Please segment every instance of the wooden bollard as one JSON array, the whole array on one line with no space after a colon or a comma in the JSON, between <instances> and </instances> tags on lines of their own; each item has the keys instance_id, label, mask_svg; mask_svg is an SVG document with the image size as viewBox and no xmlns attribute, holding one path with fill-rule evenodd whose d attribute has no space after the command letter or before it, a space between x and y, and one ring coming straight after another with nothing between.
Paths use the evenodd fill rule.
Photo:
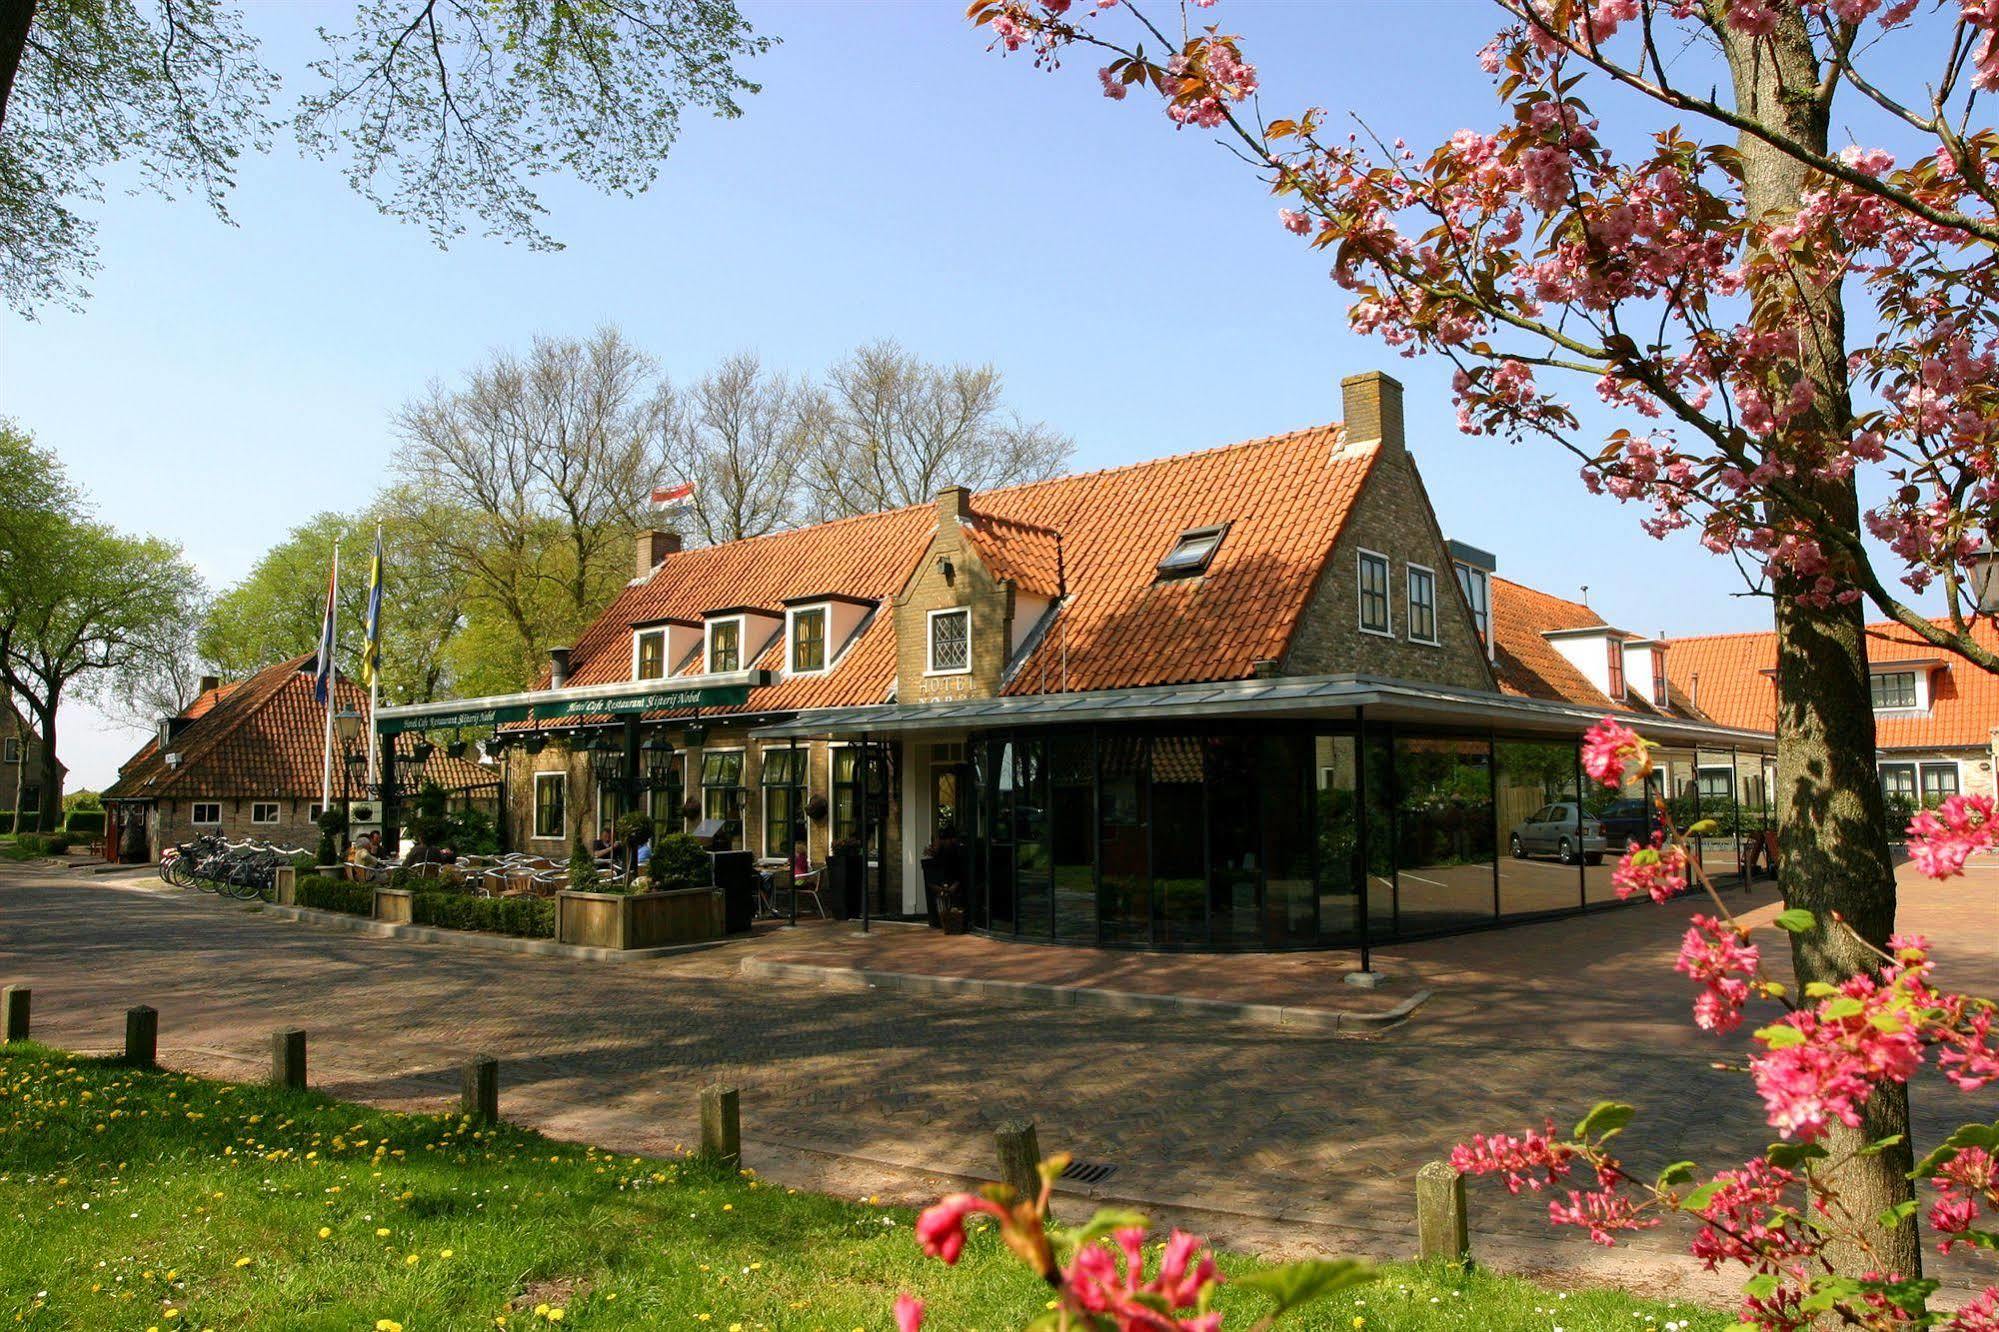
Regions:
<instances>
[{"instance_id":1,"label":"wooden bollard","mask_svg":"<svg viewBox=\"0 0 1999 1332\"><path fill-rule=\"evenodd\" d=\"M275 868L273 876L273 900L278 904L288 906L296 906L296 890L297 872L295 866L285 865Z\"/></svg>"},{"instance_id":2,"label":"wooden bollard","mask_svg":"<svg viewBox=\"0 0 1999 1332\"><path fill-rule=\"evenodd\" d=\"M1041 1189L1039 1166L1041 1160L1035 1121L1022 1119L1003 1122L995 1131L1000 1178L1000 1182L1011 1187L1018 1201L1031 1201L1039 1196Z\"/></svg>"},{"instance_id":3,"label":"wooden bollard","mask_svg":"<svg viewBox=\"0 0 1999 1332\"><path fill-rule=\"evenodd\" d=\"M716 1084L702 1088L700 1094L701 1155L740 1166L740 1100L738 1088Z\"/></svg>"},{"instance_id":4,"label":"wooden bollard","mask_svg":"<svg viewBox=\"0 0 1999 1332\"><path fill-rule=\"evenodd\" d=\"M25 986L11 985L0 990L0 1029L4 1029L4 1040L9 1043L27 1041L30 1037L31 988Z\"/></svg>"},{"instance_id":5,"label":"wooden bollard","mask_svg":"<svg viewBox=\"0 0 1999 1332\"><path fill-rule=\"evenodd\" d=\"M126 1063L149 1069L157 1064L158 1012L151 1006L141 1005L129 1009L126 1014L125 1047Z\"/></svg>"},{"instance_id":6,"label":"wooden bollard","mask_svg":"<svg viewBox=\"0 0 1999 1332\"><path fill-rule=\"evenodd\" d=\"M1419 1255L1420 1259L1464 1263L1470 1261L1466 1196L1463 1176L1447 1162L1433 1161L1419 1168L1416 1188Z\"/></svg>"},{"instance_id":7,"label":"wooden bollard","mask_svg":"<svg viewBox=\"0 0 1999 1332\"><path fill-rule=\"evenodd\" d=\"M291 1090L303 1091L307 1086L307 1033L301 1029L280 1029L271 1034L271 1050L272 1064L270 1081L275 1085Z\"/></svg>"},{"instance_id":8,"label":"wooden bollard","mask_svg":"<svg viewBox=\"0 0 1999 1332\"><path fill-rule=\"evenodd\" d=\"M495 1123L498 1119L498 1060L489 1056L478 1056L464 1065L461 1074L461 1111L465 1115L487 1124Z\"/></svg>"}]
</instances>

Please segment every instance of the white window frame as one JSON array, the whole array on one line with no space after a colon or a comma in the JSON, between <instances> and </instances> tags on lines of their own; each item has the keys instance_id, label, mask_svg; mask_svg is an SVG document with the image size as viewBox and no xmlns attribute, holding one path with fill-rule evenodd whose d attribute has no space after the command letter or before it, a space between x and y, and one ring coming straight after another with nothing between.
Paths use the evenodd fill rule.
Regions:
<instances>
[{"instance_id":1,"label":"white window frame","mask_svg":"<svg viewBox=\"0 0 1999 1332\"><path fill-rule=\"evenodd\" d=\"M1356 620L1360 633L1394 639L1393 616L1392 561L1386 554L1359 547L1356 554ZM1368 560L1380 561L1382 569L1383 588L1382 592L1383 608L1387 623L1382 629L1367 625L1365 616L1366 594L1361 572Z\"/></svg>"},{"instance_id":2,"label":"white window frame","mask_svg":"<svg viewBox=\"0 0 1999 1332\"><path fill-rule=\"evenodd\" d=\"M971 606L937 608L928 612L926 618L926 676L945 676L971 674L973 667L973 640L974 624ZM960 667L938 668L935 658L935 623L943 616L963 616L965 624L965 664Z\"/></svg>"},{"instance_id":3,"label":"white window frame","mask_svg":"<svg viewBox=\"0 0 1999 1332\"><path fill-rule=\"evenodd\" d=\"M547 842L566 842L568 833L567 820L568 809L567 792L568 772L558 771L535 772L532 776L532 788L533 794L529 832L529 840ZM541 825L540 814L543 804L543 786L549 782L557 783L562 793L562 823L557 833L549 836L538 832Z\"/></svg>"},{"instance_id":4,"label":"white window frame","mask_svg":"<svg viewBox=\"0 0 1999 1332\"><path fill-rule=\"evenodd\" d=\"M308 821L316 825L321 815L324 811L323 806L317 802L313 802L308 807Z\"/></svg>"},{"instance_id":5,"label":"white window frame","mask_svg":"<svg viewBox=\"0 0 1999 1332\"><path fill-rule=\"evenodd\" d=\"M736 671L746 668L746 616L735 615L715 618L704 622L703 665L707 674L718 673L715 665L714 648L714 631L722 625L733 624L736 629L737 653L738 661Z\"/></svg>"},{"instance_id":6,"label":"white window frame","mask_svg":"<svg viewBox=\"0 0 1999 1332\"><path fill-rule=\"evenodd\" d=\"M1928 797L1926 777L1933 771L1948 769L1952 771L1954 784L1952 794L1963 794L1965 789L1962 765L1958 760L1922 760L1918 762L1917 784L1918 798L1925 801Z\"/></svg>"},{"instance_id":7,"label":"white window frame","mask_svg":"<svg viewBox=\"0 0 1999 1332\"><path fill-rule=\"evenodd\" d=\"M1409 642L1435 647L1441 647L1438 600L1438 584L1436 572L1432 567L1405 561L1405 614ZM1414 630L1416 619L1415 580L1413 575L1421 573L1429 580L1429 600L1428 609L1432 635L1426 638L1416 636Z\"/></svg>"},{"instance_id":8,"label":"white window frame","mask_svg":"<svg viewBox=\"0 0 1999 1332\"><path fill-rule=\"evenodd\" d=\"M1488 655L1491 655L1491 589L1489 571L1463 562L1453 561L1453 570L1471 613L1475 633L1480 643L1488 648Z\"/></svg>"},{"instance_id":9,"label":"white window frame","mask_svg":"<svg viewBox=\"0 0 1999 1332\"><path fill-rule=\"evenodd\" d=\"M196 801L191 803L190 822L192 826L220 826L222 821L220 801ZM204 819L200 816L203 809L213 810L213 817Z\"/></svg>"},{"instance_id":10,"label":"white window frame","mask_svg":"<svg viewBox=\"0 0 1999 1332\"><path fill-rule=\"evenodd\" d=\"M784 667L786 675L803 678L824 675L832 669L833 657L832 627L833 619L831 603L820 602L785 608ZM801 616L815 614L821 616L822 632L822 663L818 668L802 670L794 668L793 651L795 624Z\"/></svg>"},{"instance_id":11,"label":"white window frame","mask_svg":"<svg viewBox=\"0 0 1999 1332\"><path fill-rule=\"evenodd\" d=\"M1894 675L1908 675L1912 678L1914 703L1908 705L1873 705L1873 711L1879 716L1914 716L1927 713L1930 705L1930 673L1921 666L1913 665L1905 667L1891 663L1884 663L1881 667L1871 670L1869 675L1870 699L1872 704L1872 689L1875 681Z\"/></svg>"},{"instance_id":12,"label":"white window frame","mask_svg":"<svg viewBox=\"0 0 1999 1332\"><path fill-rule=\"evenodd\" d=\"M17 765L23 762L23 747L18 736L8 735L0 745L0 762Z\"/></svg>"},{"instance_id":13,"label":"white window frame","mask_svg":"<svg viewBox=\"0 0 1999 1332\"><path fill-rule=\"evenodd\" d=\"M673 664L667 660L668 642L667 628L663 625L634 629L632 633L632 654L631 677L635 681L640 679L641 641L648 637L657 637L660 642L661 675L657 677L642 677L665 679L672 673Z\"/></svg>"},{"instance_id":14,"label":"white window frame","mask_svg":"<svg viewBox=\"0 0 1999 1332\"><path fill-rule=\"evenodd\" d=\"M281 804L277 801L253 801L250 821L253 825L272 826L277 825L281 820ZM267 809L271 812L269 818L260 817L260 812Z\"/></svg>"},{"instance_id":15,"label":"white window frame","mask_svg":"<svg viewBox=\"0 0 1999 1332\"><path fill-rule=\"evenodd\" d=\"M746 745L733 745L703 746L700 751L704 764L709 754L739 754L743 756L743 763L738 774L738 784L734 786L712 786L698 779L703 775L696 772L697 783L696 787L702 808L700 822L713 817L708 811L708 791L743 791L745 806L751 786L749 780L747 750ZM685 790L685 773L683 773L683 790ZM742 822L747 823L746 817Z\"/></svg>"}]
</instances>

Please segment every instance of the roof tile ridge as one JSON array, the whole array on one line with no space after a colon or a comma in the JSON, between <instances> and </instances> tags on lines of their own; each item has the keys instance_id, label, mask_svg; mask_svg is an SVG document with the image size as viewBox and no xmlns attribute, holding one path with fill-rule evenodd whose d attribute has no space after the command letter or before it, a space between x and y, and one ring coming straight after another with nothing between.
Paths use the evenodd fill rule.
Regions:
<instances>
[{"instance_id":1,"label":"roof tile ridge","mask_svg":"<svg viewBox=\"0 0 1999 1332\"><path fill-rule=\"evenodd\" d=\"M1161 466L1235 450L1292 442L1309 435L1343 429L1343 421L1332 421L1264 436L1079 472L1070 473L973 492L977 498L1012 494Z\"/></svg>"},{"instance_id":2,"label":"roof tile ridge","mask_svg":"<svg viewBox=\"0 0 1999 1332\"><path fill-rule=\"evenodd\" d=\"M171 770L159 789L163 790L175 782L224 740L261 713L282 691L306 660L312 659L316 654L308 653L269 666L240 682L241 687L190 724L195 726L206 722L227 720L228 724L210 735L198 738L197 745L181 752L182 762ZM239 698L244 700L242 709L231 720L220 717L221 707ZM259 691L249 689L269 676L273 683Z\"/></svg>"}]
</instances>

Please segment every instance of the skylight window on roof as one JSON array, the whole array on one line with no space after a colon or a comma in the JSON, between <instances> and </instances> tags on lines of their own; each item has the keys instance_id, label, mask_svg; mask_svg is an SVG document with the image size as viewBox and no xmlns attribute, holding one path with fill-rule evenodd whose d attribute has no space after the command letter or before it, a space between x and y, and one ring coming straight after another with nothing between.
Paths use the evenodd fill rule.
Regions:
<instances>
[{"instance_id":1,"label":"skylight window on roof","mask_svg":"<svg viewBox=\"0 0 1999 1332\"><path fill-rule=\"evenodd\" d=\"M1226 531L1226 527L1217 526L1190 530L1182 533L1166 556L1155 567L1162 578L1194 576L1205 571Z\"/></svg>"}]
</instances>

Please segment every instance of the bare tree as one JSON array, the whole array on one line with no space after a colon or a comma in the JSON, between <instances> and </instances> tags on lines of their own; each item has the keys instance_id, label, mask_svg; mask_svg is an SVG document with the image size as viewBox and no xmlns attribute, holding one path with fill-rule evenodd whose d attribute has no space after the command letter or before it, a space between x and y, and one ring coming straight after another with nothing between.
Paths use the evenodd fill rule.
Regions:
<instances>
[{"instance_id":1,"label":"bare tree","mask_svg":"<svg viewBox=\"0 0 1999 1332\"><path fill-rule=\"evenodd\" d=\"M1073 441L1039 422L1028 422L1003 406L1002 376L991 364L941 366L926 362L888 338L864 345L830 369L820 411L825 440L807 459L806 482L815 516L831 518L925 502L947 484L987 489L1047 478L1059 472L1073 452Z\"/></svg>"},{"instance_id":2,"label":"bare tree","mask_svg":"<svg viewBox=\"0 0 1999 1332\"><path fill-rule=\"evenodd\" d=\"M810 385L764 369L755 352L736 353L683 391L663 387L656 409L660 448L668 475L694 484L691 538L711 544L759 536L794 525L801 514L804 457L822 422L818 406L822 398Z\"/></svg>"},{"instance_id":3,"label":"bare tree","mask_svg":"<svg viewBox=\"0 0 1999 1332\"><path fill-rule=\"evenodd\" d=\"M396 463L407 513L467 580L469 596L497 611L513 629L524 677L536 670L543 652L588 622L629 574L628 542L661 471L652 444L655 365L614 327L604 327L585 342L537 337L526 358L498 351L454 390L436 382L399 412L396 426L403 442Z\"/></svg>"}]
</instances>

